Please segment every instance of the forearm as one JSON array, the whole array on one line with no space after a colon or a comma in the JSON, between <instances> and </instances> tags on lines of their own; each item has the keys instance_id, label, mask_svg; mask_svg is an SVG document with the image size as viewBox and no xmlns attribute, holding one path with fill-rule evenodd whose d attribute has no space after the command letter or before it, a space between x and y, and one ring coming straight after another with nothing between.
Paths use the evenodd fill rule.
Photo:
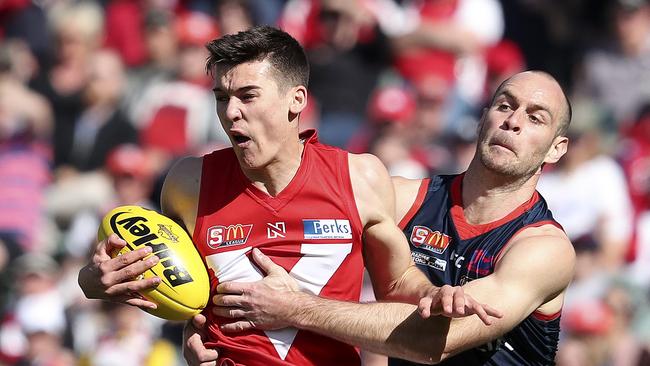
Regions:
<instances>
[{"instance_id":1,"label":"forearm","mask_svg":"<svg viewBox=\"0 0 650 366\"><path fill-rule=\"evenodd\" d=\"M285 299L288 304L286 317L290 324L298 328L315 332L370 351L420 363L436 363L443 357L445 341L442 335L446 335L449 325L449 319L443 318L424 320L418 314L415 305L396 303L373 303L361 304L324 299L303 293L295 293ZM432 333L430 328L434 321L440 329Z\"/></svg>"},{"instance_id":2,"label":"forearm","mask_svg":"<svg viewBox=\"0 0 650 366\"><path fill-rule=\"evenodd\" d=\"M378 300L382 300L400 302L412 304L418 304L418 303L422 297L426 296L437 289L423 273L415 265L411 265L402 275L388 293L377 295Z\"/></svg>"}]
</instances>

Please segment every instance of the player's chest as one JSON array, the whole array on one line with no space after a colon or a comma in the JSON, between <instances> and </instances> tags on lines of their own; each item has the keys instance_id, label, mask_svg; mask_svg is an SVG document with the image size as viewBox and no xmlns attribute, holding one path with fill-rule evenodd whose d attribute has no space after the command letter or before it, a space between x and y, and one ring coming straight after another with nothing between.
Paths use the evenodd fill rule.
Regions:
<instances>
[{"instance_id":1,"label":"player's chest","mask_svg":"<svg viewBox=\"0 0 650 366\"><path fill-rule=\"evenodd\" d=\"M198 239L205 245L204 249L209 252L229 250L241 246L267 246L308 243L351 241L355 235L354 224L344 203L336 197L326 196L313 193L294 197L290 200L276 199L262 199L244 193L221 208L201 218L202 221Z\"/></svg>"}]
</instances>

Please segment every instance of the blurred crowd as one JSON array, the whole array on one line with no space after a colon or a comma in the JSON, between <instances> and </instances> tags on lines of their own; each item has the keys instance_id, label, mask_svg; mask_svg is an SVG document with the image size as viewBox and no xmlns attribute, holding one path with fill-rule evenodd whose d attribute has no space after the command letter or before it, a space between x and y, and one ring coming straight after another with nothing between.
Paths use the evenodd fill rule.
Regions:
<instances>
[{"instance_id":1,"label":"blurred crowd","mask_svg":"<svg viewBox=\"0 0 650 366\"><path fill-rule=\"evenodd\" d=\"M136 308L84 299L75 278L94 247L99 221L113 207L129 203L157 209L161 183L169 166L182 156L201 154L230 145L216 116L210 78L205 69L206 41L263 23L283 27L305 46L311 65L309 108L301 117L302 129L318 128L321 141L357 152L374 152L393 174L413 178L463 172L474 153L477 121L497 85L513 73L529 68L546 70L558 78L570 95L574 109L569 151L559 164L544 167L539 189L574 244L579 259L575 277L565 299L558 365L650 365L650 2L644 0L50 0L0 0L0 365L180 365L181 324L162 321Z\"/></svg>"}]
</instances>

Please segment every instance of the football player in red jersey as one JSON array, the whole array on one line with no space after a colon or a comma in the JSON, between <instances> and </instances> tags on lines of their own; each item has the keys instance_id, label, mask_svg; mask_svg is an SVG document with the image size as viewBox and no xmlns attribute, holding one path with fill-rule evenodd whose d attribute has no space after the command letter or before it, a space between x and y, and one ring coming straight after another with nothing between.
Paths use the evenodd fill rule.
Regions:
<instances>
[{"instance_id":1,"label":"football player in red jersey","mask_svg":"<svg viewBox=\"0 0 650 366\"><path fill-rule=\"evenodd\" d=\"M468 294L507 312L488 327L476 317L449 318L434 315L430 309L441 301L435 293L420 300L419 306L386 302L363 304L327 299L280 287L281 282L290 283L294 280L262 253L254 253L256 261L269 275L262 281L251 283L226 282L219 285L215 312L239 318L223 328L235 332L254 327L264 329L291 326L320 333L371 351L399 358L390 360L390 365L413 365L417 363L456 365L553 365L558 344L560 317L564 293L573 275L575 252L563 229L553 218L545 202L535 188L544 164L557 162L566 152L568 140L565 134L571 118L571 106L558 82L546 72L530 71L514 75L501 84L481 119L476 153L467 171L459 175L434 177L423 181L395 179L397 214L407 234L411 233L412 251L420 267L436 284L461 285ZM203 352L203 346L195 343L195 353Z\"/></svg>"},{"instance_id":2,"label":"football player in red jersey","mask_svg":"<svg viewBox=\"0 0 650 366\"><path fill-rule=\"evenodd\" d=\"M206 67L214 75L218 117L233 146L198 158L189 157L176 164L166 178L161 199L164 214L178 220L191 234L210 271L212 291L223 281L250 281L262 278L248 257L259 258L263 252L296 278L297 282L282 281L278 286L290 284L292 289L347 301L358 301L364 264L369 271L377 299L417 303L423 298L440 299L429 311L454 317L475 314L488 325L500 313L464 294L460 287L436 287L414 266L405 237L394 222L394 190L386 169L376 157L368 154L352 154L319 143L314 131L299 132L298 120L307 100L308 64L302 47L287 33L271 27L257 27L217 39L206 45L211 54ZM189 364L216 365L217 348L221 363L249 365L353 365L361 362L354 348L307 331L291 330L250 330L236 339L223 332L225 320L219 312L208 309L193 322L201 331L189 324L186 344L205 343L208 347L197 352L184 353ZM118 301L141 307L156 307L153 303L140 298L135 292L158 284L158 279L131 280L157 262L155 256L140 262L148 253L143 249L112 259L107 253L125 244L112 234L107 240L99 243L89 264L79 271L79 283L87 297Z\"/></svg>"}]
</instances>

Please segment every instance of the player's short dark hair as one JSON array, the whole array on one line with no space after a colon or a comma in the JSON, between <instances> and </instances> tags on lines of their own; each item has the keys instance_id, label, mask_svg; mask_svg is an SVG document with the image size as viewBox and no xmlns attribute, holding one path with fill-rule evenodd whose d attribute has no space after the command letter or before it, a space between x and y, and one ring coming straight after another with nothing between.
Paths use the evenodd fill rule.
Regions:
<instances>
[{"instance_id":1,"label":"player's short dark hair","mask_svg":"<svg viewBox=\"0 0 650 366\"><path fill-rule=\"evenodd\" d=\"M556 133L556 136L565 136L568 130L572 117L572 106L570 101L564 89L557 79L550 74L544 71L536 70L529 70L532 72L546 77L557 83L561 90L564 101L563 112L560 117ZM491 100L490 105L494 105L495 100L499 93L503 87L514 75L504 80L497 88L494 93Z\"/></svg>"},{"instance_id":2,"label":"player's short dark hair","mask_svg":"<svg viewBox=\"0 0 650 366\"><path fill-rule=\"evenodd\" d=\"M206 47L209 52L209 56L206 63L206 70L212 74L218 66L230 67L252 61L268 61L274 69L278 86L291 87L301 85L307 87L309 79L309 66L304 50L297 40L287 33L279 29L268 26L256 26L245 31L223 36L209 42Z\"/></svg>"}]
</instances>

